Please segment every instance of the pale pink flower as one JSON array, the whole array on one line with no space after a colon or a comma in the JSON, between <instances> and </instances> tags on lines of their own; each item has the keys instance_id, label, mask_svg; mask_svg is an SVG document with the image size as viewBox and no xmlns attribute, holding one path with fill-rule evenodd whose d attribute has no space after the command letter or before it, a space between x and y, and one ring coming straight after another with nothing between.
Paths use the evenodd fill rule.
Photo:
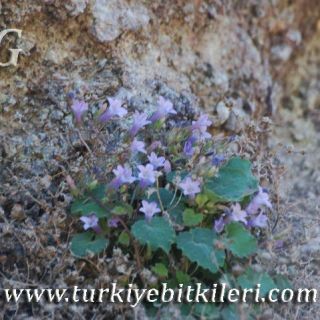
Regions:
<instances>
[{"instance_id":1,"label":"pale pink flower","mask_svg":"<svg viewBox=\"0 0 320 320\"><path fill-rule=\"evenodd\" d=\"M198 193L201 191L200 186L200 181L198 180L192 180L192 178L188 177L187 176L179 185L179 186L183 191L184 195L190 196L192 198Z\"/></svg>"},{"instance_id":2,"label":"pale pink flower","mask_svg":"<svg viewBox=\"0 0 320 320\"><path fill-rule=\"evenodd\" d=\"M195 149L194 151L194 146L193 146L197 139L195 138L197 137L192 136L188 138L184 145L183 151L184 155L186 155L188 157L192 157L194 153Z\"/></svg>"},{"instance_id":3,"label":"pale pink flower","mask_svg":"<svg viewBox=\"0 0 320 320\"><path fill-rule=\"evenodd\" d=\"M73 112L77 123L81 123L82 117L84 113L88 110L88 105L86 102L77 100L74 100L72 106L71 104L71 108Z\"/></svg>"},{"instance_id":4,"label":"pale pink flower","mask_svg":"<svg viewBox=\"0 0 320 320\"><path fill-rule=\"evenodd\" d=\"M164 98L165 97L160 96L158 100L158 104L156 112L151 116L150 120L153 122L165 117L170 114L174 114L178 113L174 110L173 105L171 101Z\"/></svg>"},{"instance_id":5,"label":"pale pink flower","mask_svg":"<svg viewBox=\"0 0 320 320\"><path fill-rule=\"evenodd\" d=\"M247 222L246 218L247 216L247 212L241 209L241 207L239 203L235 203L237 204L231 206L231 210L230 217L231 221L235 221L244 223L246 226Z\"/></svg>"},{"instance_id":6,"label":"pale pink flower","mask_svg":"<svg viewBox=\"0 0 320 320\"><path fill-rule=\"evenodd\" d=\"M130 130L131 137L134 137L138 132L141 129L145 126L151 123L151 121L147 120L147 116L145 113L141 113L137 112L133 115L133 122L132 126Z\"/></svg>"},{"instance_id":7,"label":"pale pink flower","mask_svg":"<svg viewBox=\"0 0 320 320\"><path fill-rule=\"evenodd\" d=\"M107 99L109 103L109 108L99 117L100 121L105 122L111 119L112 117L117 116L121 118L127 114L127 110L123 107L122 106L123 102L120 100L115 98L109 97Z\"/></svg>"},{"instance_id":8,"label":"pale pink flower","mask_svg":"<svg viewBox=\"0 0 320 320\"><path fill-rule=\"evenodd\" d=\"M157 156L153 151L149 157L148 155L148 159L151 165L152 164L154 168L155 169L156 169L163 166L165 162L165 158L160 156L161 157L157 157Z\"/></svg>"},{"instance_id":9,"label":"pale pink flower","mask_svg":"<svg viewBox=\"0 0 320 320\"><path fill-rule=\"evenodd\" d=\"M140 141L135 138L131 144L130 148L132 153L135 154L139 152L146 154L147 153L145 149L145 143L141 141Z\"/></svg>"},{"instance_id":10,"label":"pale pink flower","mask_svg":"<svg viewBox=\"0 0 320 320\"><path fill-rule=\"evenodd\" d=\"M201 114L197 121L192 121L192 130L197 130L204 129L206 130L212 123L213 122L208 119L208 115L206 114Z\"/></svg>"},{"instance_id":11,"label":"pale pink flower","mask_svg":"<svg viewBox=\"0 0 320 320\"><path fill-rule=\"evenodd\" d=\"M155 149L160 148L162 147L162 143L159 141L153 141L149 147L149 150L152 151L157 150Z\"/></svg>"},{"instance_id":12,"label":"pale pink flower","mask_svg":"<svg viewBox=\"0 0 320 320\"><path fill-rule=\"evenodd\" d=\"M215 220L214 223L214 229L217 233L221 233L222 232L224 228L226 223L225 224L225 220L223 216L219 217L221 218Z\"/></svg>"},{"instance_id":13,"label":"pale pink flower","mask_svg":"<svg viewBox=\"0 0 320 320\"><path fill-rule=\"evenodd\" d=\"M153 216L157 213L161 212L161 211L158 207L157 203L155 202L148 202L144 200L142 202L142 206L140 209L140 211L144 213L146 220L151 220Z\"/></svg>"},{"instance_id":14,"label":"pale pink flower","mask_svg":"<svg viewBox=\"0 0 320 320\"><path fill-rule=\"evenodd\" d=\"M132 170L128 165L122 166L123 165L118 165L116 169L113 170L114 175L115 173L115 178L111 181L111 185L115 188L117 189L118 188L122 185L126 183L130 183L129 184L135 181L137 179L136 178L132 176Z\"/></svg>"},{"instance_id":15,"label":"pale pink flower","mask_svg":"<svg viewBox=\"0 0 320 320\"><path fill-rule=\"evenodd\" d=\"M172 169L171 166L170 162L167 160L164 162L164 169L165 173L167 173L171 172Z\"/></svg>"},{"instance_id":16,"label":"pale pink flower","mask_svg":"<svg viewBox=\"0 0 320 320\"><path fill-rule=\"evenodd\" d=\"M258 216L255 217L250 220L249 225L254 227L265 228L267 227L267 223L268 219L266 215L261 212Z\"/></svg>"},{"instance_id":17,"label":"pale pink flower","mask_svg":"<svg viewBox=\"0 0 320 320\"><path fill-rule=\"evenodd\" d=\"M117 228L120 221L121 220L117 217L114 217L108 220L108 226L111 228Z\"/></svg>"},{"instance_id":18,"label":"pale pink flower","mask_svg":"<svg viewBox=\"0 0 320 320\"><path fill-rule=\"evenodd\" d=\"M246 209L247 213L251 215L257 213L259 209L263 206L265 206L270 209L272 209L272 205L269 199L269 195L263 188L259 186L259 190L257 194L254 197L249 204Z\"/></svg>"},{"instance_id":19,"label":"pale pink flower","mask_svg":"<svg viewBox=\"0 0 320 320\"><path fill-rule=\"evenodd\" d=\"M158 172L154 170L154 169L153 165L149 164L145 165L146 166L140 165L138 166L139 172L138 176L140 180L140 185L143 187L145 187L154 183L155 183Z\"/></svg>"},{"instance_id":20,"label":"pale pink flower","mask_svg":"<svg viewBox=\"0 0 320 320\"><path fill-rule=\"evenodd\" d=\"M98 217L93 213L92 214L87 216L83 216L79 219L85 224L83 226L84 230L92 229L97 233L101 232L101 229L98 223L99 221Z\"/></svg>"},{"instance_id":21,"label":"pale pink flower","mask_svg":"<svg viewBox=\"0 0 320 320\"><path fill-rule=\"evenodd\" d=\"M210 138L211 136L212 135L208 132L207 131L208 127L213 123L208 119L208 115L205 114L201 115L197 121L192 121L191 131L192 130L194 136L198 139L202 141Z\"/></svg>"}]
</instances>

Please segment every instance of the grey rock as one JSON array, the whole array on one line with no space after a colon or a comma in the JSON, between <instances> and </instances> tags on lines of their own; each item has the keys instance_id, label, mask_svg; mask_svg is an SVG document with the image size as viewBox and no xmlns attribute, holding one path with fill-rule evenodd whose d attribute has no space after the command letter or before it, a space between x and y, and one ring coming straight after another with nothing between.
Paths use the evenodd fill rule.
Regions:
<instances>
[{"instance_id":1,"label":"grey rock","mask_svg":"<svg viewBox=\"0 0 320 320\"><path fill-rule=\"evenodd\" d=\"M293 51L291 47L289 45L281 44L282 45L277 45L271 48L271 52L275 59L278 59L283 61L287 61L290 57Z\"/></svg>"},{"instance_id":2,"label":"grey rock","mask_svg":"<svg viewBox=\"0 0 320 320\"><path fill-rule=\"evenodd\" d=\"M227 119L228 119L230 115L230 111L229 109L223 101L220 101L216 107L216 111L218 116L219 123L221 124L225 123Z\"/></svg>"},{"instance_id":3,"label":"grey rock","mask_svg":"<svg viewBox=\"0 0 320 320\"><path fill-rule=\"evenodd\" d=\"M95 36L102 42L106 42L114 40L122 33L129 30L135 31L143 27L149 23L150 17L146 8L142 5L138 3L130 3L125 0L95 0L92 10L94 21L93 27Z\"/></svg>"}]
</instances>

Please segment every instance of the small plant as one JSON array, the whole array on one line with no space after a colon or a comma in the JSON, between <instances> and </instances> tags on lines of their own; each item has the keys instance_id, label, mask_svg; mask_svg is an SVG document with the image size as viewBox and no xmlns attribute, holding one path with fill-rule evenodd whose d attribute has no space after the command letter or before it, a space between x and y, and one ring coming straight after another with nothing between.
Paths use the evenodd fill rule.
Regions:
<instances>
[{"instance_id":1,"label":"small plant","mask_svg":"<svg viewBox=\"0 0 320 320\"><path fill-rule=\"evenodd\" d=\"M170 101L160 97L157 110L151 115L137 112L130 116L120 100L108 98L109 106L101 109L97 116L98 120L105 124L116 118L128 117L130 125L124 132L122 144L127 147L120 149L117 162L105 181L92 180L83 190L78 190L69 178L75 197L71 207L71 213L80 217L85 231L72 237L71 250L74 255L81 257L91 254L98 254L107 248L120 247L134 259L138 271L147 268L157 276L158 282L151 285L155 287L164 281L176 288L181 282L190 285L198 283L209 285L213 282L224 282L233 287L245 288L250 286L254 287L258 278L265 295L267 288L276 286L273 279L267 273L251 273L250 260L257 250L257 230L267 227L268 219L265 211L273 208L267 191L259 186L259 182L253 174L250 162L237 156L228 158L224 153L225 141L215 142L209 130L212 123L207 115L203 114L190 123L173 127L166 121L168 117L177 117L177 113ZM208 306L200 304L193 308L186 306L183 310L196 316L205 315L237 314L234 305L214 305ZM72 107L77 123L82 123L83 113L89 109L85 102L75 101ZM142 278L135 280L143 287L149 286ZM242 270L235 273L233 269Z\"/></svg>"}]
</instances>

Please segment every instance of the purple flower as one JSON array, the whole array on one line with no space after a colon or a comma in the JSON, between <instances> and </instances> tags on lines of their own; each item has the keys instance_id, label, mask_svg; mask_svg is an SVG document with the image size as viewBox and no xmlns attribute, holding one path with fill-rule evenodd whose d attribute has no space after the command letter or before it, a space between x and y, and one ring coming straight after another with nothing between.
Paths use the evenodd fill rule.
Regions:
<instances>
[{"instance_id":1,"label":"purple flower","mask_svg":"<svg viewBox=\"0 0 320 320\"><path fill-rule=\"evenodd\" d=\"M112 186L117 189L118 188L122 185L126 183L130 183L129 184L135 181L137 179L136 178L132 176L132 170L128 165L122 166L123 165L118 165L116 169L113 170L113 174L114 173L116 177L111 181L111 186Z\"/></svg>"},{"instance_id":2,"label":"purple flower","mask_svg":"<svg viewBox=\"0 0 320 320\"><path fill-rule=\"evenodd\" d=\"M208 126L210 126L212 123L213 122L208 119L208 115L204 114L201 114L197 121L192 121L192 130L200 130L204 129L206 130Z\"/></svg>"},{"instance_id":3,"label":"purple flower","mask_svg":"<svg viewBox=\"0 0 320 320\"><path fill-rule=\"evenodd\" d=\"M229 142L232 142L236 140L237 136L236 135L233 135L229 136L229 140L228 138Z\"/></svg>"},{"instance_id":4,"label":"purple flower","mask_svg":"<svg viewBox=\"0 0 320 320\"><path fill-rule=\"evenodd\" d=\"M161 211L158 207L156 202L148 202L144 200L142 202L142 206L140 209L140 211L144 213L146 220L150 221L155 214L161 212Z\"/></svg>"},{"instance_id":5,"label":"purple flower","mask_svg":"<svg viewBox=\"0 0 320 320\"><path fill-rule=\"evenodd\" d=\"M205 140L211 137L211 134L207 132L207 128L213 123L208 119L208 115L204 114L202 115L201 115L197 121L192 121L192 124L191 129L193 133L193 135L201 141Z\"/></svg>"},{"instance_id":6,"label":"purple flower","mask_svg":"<svg viewBox=\"0 0 320 320\"><path fill-rule=\"evenodd\" d=\"M221 154L217 154L213 156L212 160L212 164L217 167L225 160L225 156Z\"/></svg>"},{"instance_id":7,"label":"purple flower","mask_svg":"<svg viewBox=\"0 0 320 320\"><path fill-rule=\"evenodd\" d=\"M214 229L217 233L221 233L223 231L225 224L224 218L222 215L220 218L215 220L214 223Z\"/></svg>"},{"instance_id":8,"label":"purple flower","mask_svg":"<svg viewBox=\"0 0 320 320\"><path fill-rule=\"evenodd\" d=\"M155 169L156 169L163 166L165 162L165 158L163 157L157 157L157 156L153 151L149 157L148 155L148 159L150 163L154 168Z\"/></svg>"},{"instance_id":9,"label":"purple flower","mask_svg":"<svg viewBox=\"0 0 320 320\"><path fill-rule=\"evenodd\" d=\"M282 240L276 240L275 243L275 248L278 249L282 249L284 246L284 241Z\"/></svg>"},{"instance_id":10,"label":"purple flower","mask_svg":"<svg viewBox=\"0 0 320 320\"><path fill-rule=\"evenodd\" d=\"M193 143L194 144L196 140L197 139L193 136L192 136L188 138L184 145L183 153L188 157L192 157L194 153Z\"/></svg>"},{"instance_id":11,"label":"purple flower","mask_svg":"<svg viewBox=\"0 0 320 320\"><path fill-rule=\"evenodd\" d=\"M246 226L247 224L247 219L246 221L247 213L247 212L241 209L241 207L239 203L235 203L237 204L231 206L230 220L232 221L243 222Z\"/></svg>"},{"instance_id":12,"label":"purple flower","mask_svg":"<svg viewBox=\"0 0 320 320\"><path fill-rule=\"evenodd\" d=\"M107 99L109 103L109 107L99 118L101 122L105 122L111 119L112 117L117 116L121 118L128 113L126 109L122 107L122 101L118 99L109 97Z\"/></svg>"},{"instance_id":13,"label":"purple flower","mask_svg":"<svg viewBox=\"0 0 320 320\"><path fill-rule=\"evenodd\" d=\"M250 220L249 225L253 227L265 228L267 227L267 223L268 219L266 215L262 213L259 214L259 215L255 217Z\"/></svg>"},{"instance_id":14,"label":"purple flower","mask_svg":"<svg viewBox=\"0 0 320 320\"><path fill-rule=\"evenodd\" d=\"M133 115L133 122L132 126L130 130L131 137L133 137L137 134L140 129L147 125L151 123L151 121L147 120L147 116L145 113L141 113L137 112Z\"/></svg>"},{"instance_id":15,"label":"purple flower","mask_svg":"<svg viewBox=\"0 0 320 320\"><path fill-rule=\"evenodd\" d=\"M75 118L77 123L81 123L82 117L82 116L88 109L88 104L83 101L75 100L74 100L72 105L71 108L75 116Z\"/></svg>"},{"instance_id":16,"label":"purple flower","mask_svg":"<svg viewBox=\"0 0 320 320\"><path fill-rule=\"evenodd\" d=\"M121 220L117 217L114 217L108 220L108 226L111 228L117 228L120 221Z\"/></svg>"},{"instance_id":17,"label":"purple flower","mask_svg":"<svg viewBox=\"0 0 320 320\"><path fill-rule=\"evenodd\" d=\"M258 211L262 206L266 206L267 208L272 209L272 205L269 199L269 195L267 191L259 186L259 190L257 194L254 197L249 204L246 209L247 213L251 215L254 214L256 214Z\"/></svg>"},{"instance_id":18,"label":"purple flower","mask_svg":"<svg viewBox=\"0 0 320 320\"><path fill-rule=\"evenodd\" d=\"M171 172L171 165L169 161L167 159L164 163L164 169L165 173L167 173Z\"/></svg>"},{"instance_id":19,"label":"purple flower","mask_svg":"<svg viewBox=\"0 0 320 320\"><path fill-rule=\"evenodd\" d=\"M198 193L201 191L200 186L200 181L198 180L193 180L189 177L186 177L179 185L179 186L183 191L184 195L190 196L192 198Z\"/></svg>"},{"instance_id":20,"label":"purple flower","mask_svg":"<svg viewBox=\"0 0 320 320\"><path fill-rule=\"evenodd\" d=\"M73 100L75 98L76 94L72 91L71 91L67 93L67 98Z\"/></svg>"},{"instance_id":21,"label":"purple flower","mask_svg":"<svg viewBox=\"0 0 320 320\"><path fill-rule=\"evenodd\" d=\"M138 176L140 180L140 185L141 187L145 187L154 183L155 183L158 172L156 171L154 171L154 169L153 165L149 164L145 165L146 166L140 165L138 166L139 172Z\"/></svg>"},{"instance_id":22,"label":"purple flower","mask_svg":"<svg viewBox=\"0 0 320 320\"><path fill-rule=\"evenodd\" d=\"M84 230L88 230L90 228L94 230L97 233L101 232L101 229L98 223L99 221L98 217L93 213L92 214L87 216L83 216L79 219L85 224L83 226Z\"/></svg>"},{"instance_id":23,"label":"purple flower","mask_svg":"<svg viewBox=\"0 0 320 320\"><path fill-rule=\"evenodd\" d=\"M159 141L156 141L152 142L149 148L151 151L158 149L156 148L161 148L162 146L161 142Z\"/></svg>"},{"instance_id":24,"label":"purple flower","mask_svg":"<svg viewBox=\"0 0 320 320\"><path fill-rule=\"evenodd\" d=\"M160 96L158 100L158 102L157 111L151 116L150 120L153 122L165 117L170 114L174 114L178 113L174 110L172 102L169 100L167 100L161 96Z\"/></svg>"},{"instance_id":25,"label":"purple flower","mask_svg":"<svg viewBox=\"0 0 320 320\"><path fill-rule=\"evenodd\" d=\"M135 138L131 144L130 148L132 153L135 154L141 152L141 153L145 153L145 154L147 153L145 149L145 143L141 141L140 141Z\"/></svg>"}]
</instances>

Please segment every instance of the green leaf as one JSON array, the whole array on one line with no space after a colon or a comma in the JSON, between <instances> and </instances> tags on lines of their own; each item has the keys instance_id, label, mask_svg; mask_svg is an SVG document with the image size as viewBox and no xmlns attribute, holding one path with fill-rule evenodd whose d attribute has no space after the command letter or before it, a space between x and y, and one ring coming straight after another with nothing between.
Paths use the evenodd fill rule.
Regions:
<instances>
[{"instance_id":1,"label":"green leaf","mask_svg":"<svg viewBox=\"0 0 320 320\"><path fill-rule=\"evenodd\" d=\"M196 203L199 208L203 208L208 201L210 200L207 194L203 193L199 194L198 194L195 199Z\"/></svg>"},{"instance_id":2,"label":"green leaf","mask_svg":"<svg viewBox=\"0 0 320 320\"><path fill-rule=\"evenodd\" d=\"M194 228L192 230L180 233L177 238L177 244L178 248L182 250L183 254L187 257L193 262L195 262L200 266L204 268L209 270L214 273L218 271L219 266L223 265L225 257L224 251L214 248L214 243L217 238L217 236L212 230L204 228Z\"/></svg>"},{"instance_id":3,"label":"green leaf","mask_svg":"<svg viewBox=\"0 0 320 320\"><path fill-rule=\"evenodd\" d=\"M168 275L168 270L166 266L162 263L157 263L152 267L152 271L158 275L158 276L163 277L167 277Z\"/></svg>"},{"instance_id":4,"label":"green leaf","mask_svg":"<svg viewBox=\"0 0 320 320\"><path fill-rule=\"evenodd\" d=\"M173 228L169 223L169 222L162 217L154 217L149 223L145 220L141 220L134 223L131 230L134 236L137 240L143 244L149 244L153 250L160 248L164 250L167 254L169 252L171 245L175 240L175 232Z\"/></svg>"},{"instance_id":5,"label":"green leaf","mask_svg":"<svg viewBox=\"0 0 320 320\"><path fill-rule=\"evenodd\" d=\"M183 202L179 202L179 204L175 205L171 208L168 210L169 216L170 214L170 219L176 223L181 225L183 222L183 213L185 209L185 205Z\"/></svg>"},{"instance_id":6,"label":"green leaf","mask_svg":"<svg viewBox=\"0 0 320 320\"><path fill-rule=\"evenodd\" d=\"M119 243L125 246L129 246L130 242L130 238L128 233L126 231L122 231L120 235L119 234L118 243Z\"/></svg>"},{"instance_id":7,"label":"green leaf","mask_svg":"<svg viewBox=\"0 0 320 320\"><path fill-rule=\"evenodd\" d=\"M260 290L260 294L261 296L265 296L270 290L277 287L276 285L270 276L265 272L260 272L262 273L255 272L252 268L248 268L245 273L238 277L237 280L238 283L242 289L251 289L249 288L255 289L257 284L261 284Z\"/></svg>"},{"instance_id":8,"label":"green leaf","mask_svg":"<svg viewBox=\"0 0 320 320\"><path fill-rule=\"evenodd\" d=\"M81 198L83 199L77 199L72 203L71 208L71 214L76 215L86 216L88 215L95 214L98 218L107 217L108 215L107 211L95 202L93 200L87 199Z\"/></svg>"},{"instance_id":9,"label":"green leaf","mask_svg":"<svg viewBox=\"0 0 320 320\"><path fill-rule=\"evenodd\" d=\"M289 289L293 289L292 283L290 282L288 278L280 274L278 274L273 277L274 284L275 282L275 287L279 289L280 290ZM273 297L274 299L277 298L277 293L275 292L273 292Z\"/></svg>"},{"instance_id":10,"label":"green leaf","mask_svg":"<svg viewBox=\"0 0 320 320\"><path fill-rule=\"evenodd\" d=\"M183 284L190 285L191 281L191 277L188 274L178 270L176 273L176 279L178 284Z\"/></svg>"},{"instance_id":11,"label":"green leaf","mask_svg":"<svg viewBox=\"0 0 320 320\"><path fill-rule=\"evenodd\" d=\"M231 273L225 272L223 273L222 273L220 278L219 281L220 285L221 283L225 283L227 287L231 288L235 286L234 276Z\"/></svg>"},{"instance_id":12,"label":"green leaf","mask_svg":"<svg viewBox=\"0 0 320 320\"><path fill-rule=\"evenodd\" d=\"M222 167L220 169L217 176L209 179L205 185L205 189L212 198L218 198L222 201L241 201L244 197L252 194L258 190L258 181L252 174L251 165L250 161L236 157L231 159Z\"/></svg>"},{"instance_id":13,"label":"green leaf","mask_svg":"<svg viewBox=\"0 0 320 320\"><path fill-rule=\"evenodd\" d=\"M209 320L220 319L220 313L218 308L215 304L209 303L197 303L195 304L194 305L193 314L197 316L201 319Z\"/></svg>"},{"instance_id":14,"label":"green leaf","mask_svg":"<svg viewBox=\"0 0 320 320\"><path fill-rule=\"evenodd\" d=\"M106 197L106 185L104 184L98 184L90 191L90 195L94 198L103 202Z\"/></svg>"},{"instance_id":15,"label":"green leaf","mask_svg":"<svg viewBox=\"0 0 320 320\"><path fill-rule=\"evenodd\" d=\"M292 283L290 282L288 278L283 275L279 274L278 274L274 276L273 279L275 283L277 288L281 290L283 290L287 288L292 289L293 289Z\"/></svg>"},{"instance_id":16,"label":"green leaf","mask_svg":"<svg viewBox=\"0 0 320 320\"><path fill-rule=\"evenodd\" d=\"M226 306L222 309L221 316L222 316L222 320L239 320L241 319L239 315L239 311L237 310L237 306L233 304L230 304Z\"/></svg>"},{"instance_id":17,"label":"green leaf","mask_svg":"<svg viewBox=\"0 0 320 320\"><path fill-rule=\"evenodd\" d=\"M164 208L165 209L169 208L171 201L173 202L174 193L173 193L167 189L163 188L159 188L159 191L161 202ZM154 193L153 192L148 200L148 201L152 202L153 201L157 203L158 203L159 208L160 206L159 200L156 190Z\"/></svg>"},{"instance_id":18,"label":"green leaf","mask_svg":"<svg viewBox=\"0 0 320 320\"><path fill-rule=\"evenodd\" d=\"M195 318L191 316L193 309L193 305L189 303L182 303L180 306L180 314L182 319L191 320L192 318L192 320Z\"/></svg>"},{"instance_id":19,"label":"green leaf","mask_svg":"<svg viewBox=\"0 0 320 320\"><path fill-rule=\"evenodd\" d=\"M131 215L133 211L133 207L128 204L122 204L115 207L111 210L111 213L114 215L127 215L131 216Z\"/></svg>"},{"instance_id":20,"label":"green leaf","mask_svg":"<svg viewBox=\"0 0 320 320\"><path fill-rule=\"evenodd\" d=\"M107 246L108 244L108 240L101 235L97 235L90 231L84 233L78 234L74 236L73 237L71 241L71 245L70 249L74 255L79 257L83 257L87 255L91 252L97 254L104 250Z\"/></svg>"},{"instance_id":21,"label":"green leaf","mask_svg":"<svg viewBox=\"0 0 320 320\"><path fill-rule=\"evenodd\" d=\"M199 213L200 214L196 214L193 209L187 208L183 213L183 221L185 226L194 226L199 225L202 221L204 217L203 214Z\"/></svg>"},{"instance_id":22,"label":"green leaf","mask_svg":"<svg viewBox=\"0 0 320 320\"><path fill-rule=\"evenodd\" d=\"M244 228L240 223L232 222L226 226L226 234L224 243L225 243L227 249L228 249L235 255L241 258L246 257L254 253L257 249L257 243L255 238L251 235L249 231Z\"/></svg>"}]
</instances>

